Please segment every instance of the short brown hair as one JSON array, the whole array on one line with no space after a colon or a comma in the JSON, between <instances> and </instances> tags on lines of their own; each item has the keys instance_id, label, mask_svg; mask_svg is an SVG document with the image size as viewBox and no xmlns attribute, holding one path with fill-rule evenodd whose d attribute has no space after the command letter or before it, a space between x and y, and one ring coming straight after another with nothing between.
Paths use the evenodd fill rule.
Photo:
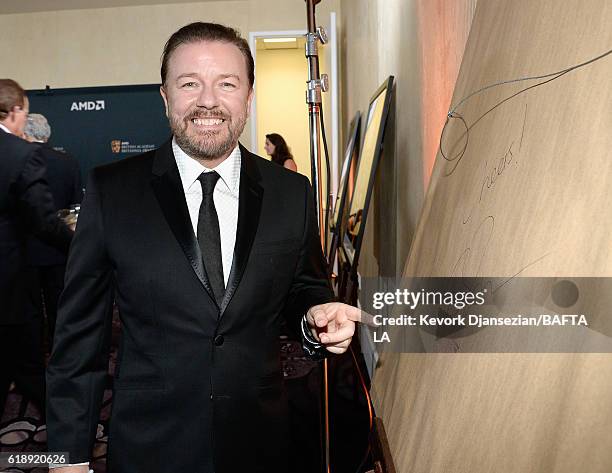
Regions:
<instances>
[{"instance_id":1,"label":"short brown hair","mask_svg":"<svg viewBox=\"0 0 612 473\"><path fill-rule=\"evenodd\" d=\"M10 111L16 106L23 107L24 105L25 91L17 82L11 79L0 79L0 119L5 119Z\"/></svg>"},{"instance_id":2,"label":"short brown hair","mask_svg":"<svg viewBox=\"0 0 612 473\"><path fill-rule=\"evenodd\" d=\"M241 37L237 30L220 24L200 22L195 22L182 27L171 36L166 43L163 51L161 63L161 77L162 85L165 85L169 60L172 54L180 45L202 41L215 41L229 43L234 45L240 50L244 57L246 62L250 86L252 87L254 83L254 61L247 41Z\"/></svg>"}]
</instances>

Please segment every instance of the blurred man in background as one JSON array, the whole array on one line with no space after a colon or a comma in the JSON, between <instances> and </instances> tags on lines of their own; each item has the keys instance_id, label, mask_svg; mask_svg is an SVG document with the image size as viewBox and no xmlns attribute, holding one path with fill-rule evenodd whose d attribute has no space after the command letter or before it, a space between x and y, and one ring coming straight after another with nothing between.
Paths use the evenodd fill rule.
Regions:
<instances>
[{"instance_id":1,"label":"blurred man in background","mask_svg":"<svg viewBox=\"0 0 612 473\"><path fill-rule=\"evenodd\" d=\"M43 301L47 322L47 350L51 351L57 313L57 303L62 290L67 254L33 236L28 239L27 248L27 263L29 267L29 284L30 296L28 306L29 317L43 319ZM78 161L67 153L54 150L48 143L51 132L51 128L46 118L40 114L29 114L24 132L26 139L30 142L39 144L41 153L47 161L47 178L53 199L53 208L56 212L61 209L68 209L71 205L80 204L82 197L82 187L80 171Z\"/></svg>"},{"instance_id":2,"label":"blurred man in background","mask_svg":"<svg viewBox=\"0 0 612 473\"><path fill-rule=\"evenodd\" d=\"M66 252L73 233L56 215L51 194L46 181L46 163L39 146L31 144L21 138L27 120L29 103L24 91L18 83L10 79L0 79L0 308L0 409L3 410L10 384L14 381L21 392L36 404L44 417L44 373L40 360L40 335L36 321L29 320L25 313L27 274L25 249L27 234L32 233Z\"/></svg>"}]
</instances>

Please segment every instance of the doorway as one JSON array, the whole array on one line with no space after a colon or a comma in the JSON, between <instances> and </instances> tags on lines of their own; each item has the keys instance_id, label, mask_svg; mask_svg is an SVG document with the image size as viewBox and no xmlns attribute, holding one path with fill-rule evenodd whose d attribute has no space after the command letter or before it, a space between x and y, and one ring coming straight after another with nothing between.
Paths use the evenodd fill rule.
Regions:
<instances>
[{"instance_id":1,"label":"doorway","mask_svg":"<svg viewBox=\"0 0 612 473\"><path fill-rule=\"evenodd\" d=\"M290 147L300 173L310 178L310 153L308 115L308 108L305 100L306 84L308 74L307 63L305 56L305 30L250 32L249 43L256 63L255 76L255 94L251 115L251 149L261 156L268 157L264 151L265 135L271 133L277 133L283 136ZM329 42L325 45L319 45L320 73L328 73L330 80L330 88L328 92L323 93L323 112L332 173L332 192L335 193L337 185L339 126L338 80L336 20L335 13L331 12L328 25L323 25L328 32Z\"/></svg>"}]
</instances>

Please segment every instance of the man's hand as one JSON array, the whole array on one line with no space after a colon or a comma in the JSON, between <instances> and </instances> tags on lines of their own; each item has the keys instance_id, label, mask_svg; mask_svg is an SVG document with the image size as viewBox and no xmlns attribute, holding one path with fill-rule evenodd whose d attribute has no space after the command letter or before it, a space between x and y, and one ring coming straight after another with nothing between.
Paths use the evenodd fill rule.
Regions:
<instances>
[{"instance_id":1,"label":"man's hand","mask_svg":"<svg viewBox=\"0 0 612 473\"><path fill-rule=\"evenodd\" d=\"M306 320L312 333L313 337L321 342L329 352L336 354L344 353L347 349L350 343L355 330L355 322L361 321L361 312L358 308L338 302L333 302L314 306L309 309L306 315Z\"/></svg>"}]
</instances>

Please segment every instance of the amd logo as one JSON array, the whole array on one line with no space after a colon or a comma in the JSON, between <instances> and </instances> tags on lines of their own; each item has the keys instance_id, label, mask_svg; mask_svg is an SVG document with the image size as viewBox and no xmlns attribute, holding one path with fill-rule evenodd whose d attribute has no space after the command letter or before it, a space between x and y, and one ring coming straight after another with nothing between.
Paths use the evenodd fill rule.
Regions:
<instances>
[{"instance_id":1,"label":"amd logo","mask_svg":"<svg viewBox=\"0 0 612 473\"><path fill-rule=\"evenodd\" d=\"M73 102L71 106L70 111L86 111L101 110L105 110L105 100L97 100L94 101Z\"/></svg>"}]
</instances>

